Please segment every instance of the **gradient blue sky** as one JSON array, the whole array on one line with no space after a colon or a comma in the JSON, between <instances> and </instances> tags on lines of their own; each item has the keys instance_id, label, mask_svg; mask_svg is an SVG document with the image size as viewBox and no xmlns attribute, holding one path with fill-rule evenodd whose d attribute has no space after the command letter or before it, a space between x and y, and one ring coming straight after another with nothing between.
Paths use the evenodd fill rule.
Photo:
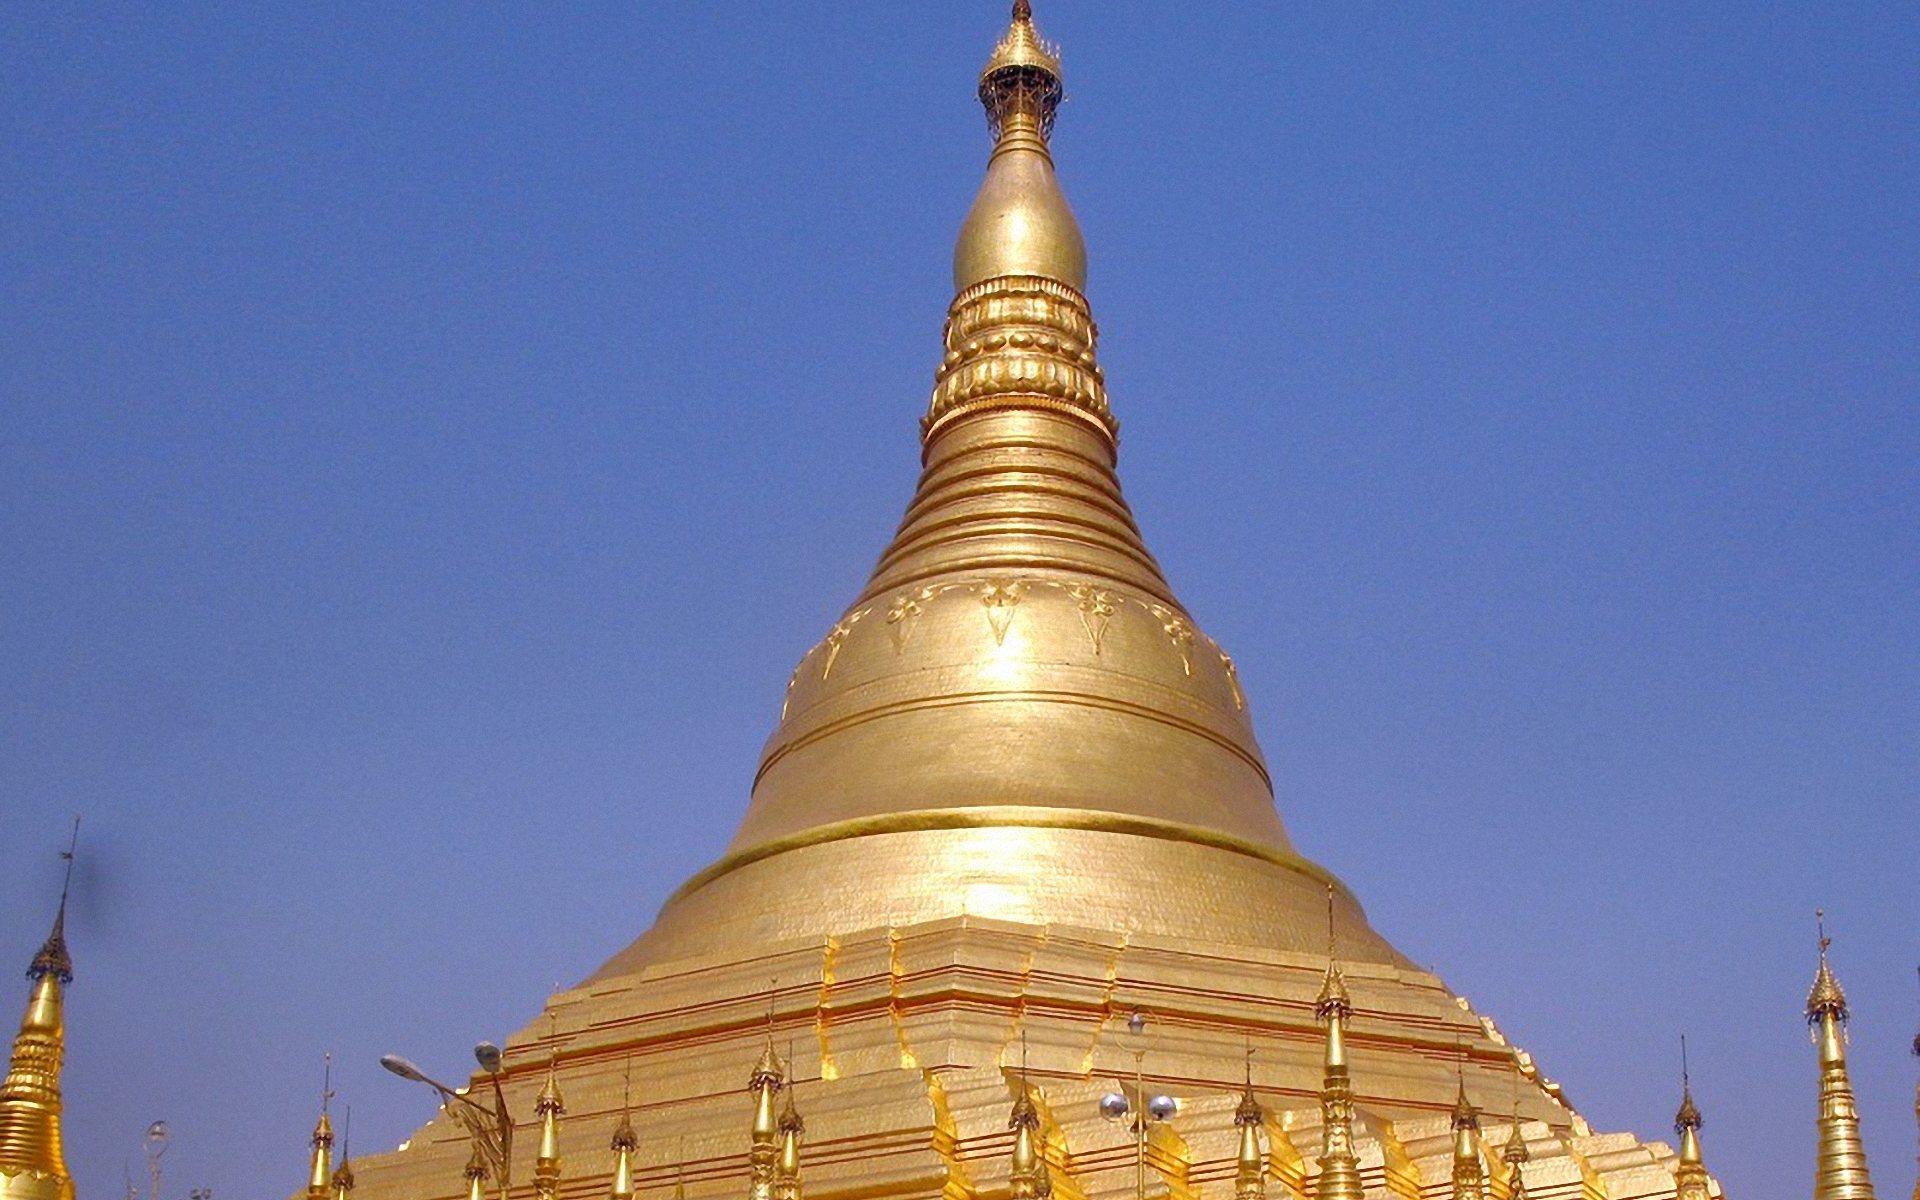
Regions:
<instances>
[{"instance_id":1,"label":"gradient blue sky","mask_svg":"<svg viewBox=\"0 0 1920 1200\"><path fill-rule=\"evenodd\" d=\"M788 670L854 593L907 498L949 284L946 257L988 149L972 81L1004 19L999 3L847 3L806 5L14 5L0 31L0 539L0 964L25 965L50 915L67 815L88 817L75 918L68 1131L83 1195L111 1196L148 1120L172 1122L171 1194L278 1195L295 1188L327 1048L362 1152L393 1146L432 1106L374 1065L391 1048L449 1074L637 934L673 885L716 855L738 817ZM1151 543L1199 621L1237 656L1295 840L1354 886L1377 925L1530 1047L1597 1127L1662 1136L1677 1100L1677 1034L1690 1030L1711 1163L1741 1196L1789 1195L1810 1178L1814 1067L1800 1019L1818 903L1832 910L1837 965L1855 1003L1855 1074L1883 1195L1912 1181L1920 808L1917 107L1920 10L1911 5L1145 5L1043 0L1041 28L1064 43L1070 90L1055 149L1086 232L1129 493Z\"/></svg>"}]
</instances>

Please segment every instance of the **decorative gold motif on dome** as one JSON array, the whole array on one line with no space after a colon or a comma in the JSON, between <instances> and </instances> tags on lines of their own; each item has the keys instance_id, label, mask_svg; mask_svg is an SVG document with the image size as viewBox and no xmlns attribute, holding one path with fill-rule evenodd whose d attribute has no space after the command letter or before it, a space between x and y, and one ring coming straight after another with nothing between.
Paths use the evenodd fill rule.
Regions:
<instances>
[{"instance_id":1,"label":"decorative gold motif on dome","mask_svg":"<svg viewBox=\"0 0 1920 1200\"><path fill-rule=\"evenodd\" d=\"M885 619L896 655L903 653L915 619L925 611L925 605L931 601L936 593L932 587L924 587L915 592L903 592L897 595L889 606Z\"/></svg>"},{"instance_id":2,"label":"decorative gold motif on dome","mask_svg":"<svg viewBox=\"0 0 1920 1200\"><path fill-rule=\"evenodd\" d=\"M1195 638L1195 629L1189 620L1182 614L1159 605L1150 605L1149 610L1161 624L1163 631L1180 654L1184 674L1191 676L1193 672L1192 667L1191 649Z\"/></svg>"},{"instance_id":3,"label":"decorative gold motif on dome","mask_svg":"<svg viewBox=\"0 0 1920 1200\"><path fill-rule=\"evenodd\" d=\"M981 601L986 610L990 627L997 645L1003 645L1016 608L1027 591L1027 582L1017 579L1000 579L987 582L980 587Z\"/></svg>"},{"instance_id":4,"label":"decorative gold motif on dome","mask_svg":"<svg viewBox=\"0 0 1920 1200\"><path fill-rule=\"evenodd\" d=\"M863 608L853 611L837 622L824 640L825 653L821 676L823 680L829 676L842 646L852 631L854 625L866 615L868 610Z\"/></svg>"},{"instance_id":5,"label":"decorative gold motif on dome","mask_svg":"<svg viewBox=\"0 0 1920 1200\"><path fill-rule=\"evenodd\" d=\"M1113 592L1087 584L1076 584L1069 587L1069 595L1074 599L1084 627L1088 633L1095 656L1100 656L1105 632L1111 619L1118 610L1116 598Z\"/></svg>"}]
</instances>

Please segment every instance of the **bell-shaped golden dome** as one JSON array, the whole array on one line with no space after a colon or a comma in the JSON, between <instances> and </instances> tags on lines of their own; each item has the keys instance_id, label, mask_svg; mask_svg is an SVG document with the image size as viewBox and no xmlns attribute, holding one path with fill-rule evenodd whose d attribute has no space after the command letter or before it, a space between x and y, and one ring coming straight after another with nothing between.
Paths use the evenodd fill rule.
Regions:
<instances>
[{"instance_id":1,"label":"bell-shaped golden dome","mask_svg":"<svg viewBox=\"0 0 1920 1200\"><path fill-rule=\"evenodd\" d=\"M1057 61L1038 39L1022 4L979 89L997 139L984 187L958 238L955 295L923 433L923 475L898 531L860 595L796 669L755 780L750 808L725 858L684 885L644 937L601 969L604 976L737 940L828 933L964 914L1142 931L1318 952L1324 932L1328 874L1296 855L1284 831L1232 658L1195 625L1146 549L1115 474L1117 434L1095 352L1097 333L1083 293L1085 249L1056 181L1045 138L1060 96ZM1367 924L1343 888L1335 902L1345 956L1355 961L1404 962Z\"/></svg>"}]
</instances>

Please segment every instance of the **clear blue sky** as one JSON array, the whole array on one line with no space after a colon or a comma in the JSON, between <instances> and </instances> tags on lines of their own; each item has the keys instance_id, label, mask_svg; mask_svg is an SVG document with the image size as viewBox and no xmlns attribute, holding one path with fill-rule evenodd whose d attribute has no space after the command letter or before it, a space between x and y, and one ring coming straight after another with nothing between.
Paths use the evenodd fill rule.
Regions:
<instances>
[{"instance_id":1,"label":"clear blue sky","mask_svg":"<svg viewBox=\"0 0 1920 1200\"><path fill-rule=\"evenodd\" d=\"M148 1120L173 1123L172 1190L274 1196L298 1186L323 1049L336 1050L358 1150L392 1147L431 1106L374 1065L391 1048L449 1074L627 941L730 834L791 665L854 593L906 501L948 288L947 254L988 149L972 82L1005 16L988 1L938 4L13 6L0 33L0 704L0 964L25 965L49 918L67 815L88 816L74 946L68 1131L83 1195L111 1196ZM1086 231L1130 498L1177 589L1240 663L1296 841L1354 885L1378 926L1531 1048L1597 1126L1662 1136L1677 1101L1677 1034L1690 1030L1710 1161L1741 1196L1788 1195L1810 1177L1815 1068L1798 1013L1813 967L1812 908L1831 909L1869 1144L1883 1195L1909 1187L1920 917L1920 599L1920 230L1913 5L1144 5L1042 0L1041 28L1064 43L1070 93L1055 148Z\"/></svg>"}]
</instances>

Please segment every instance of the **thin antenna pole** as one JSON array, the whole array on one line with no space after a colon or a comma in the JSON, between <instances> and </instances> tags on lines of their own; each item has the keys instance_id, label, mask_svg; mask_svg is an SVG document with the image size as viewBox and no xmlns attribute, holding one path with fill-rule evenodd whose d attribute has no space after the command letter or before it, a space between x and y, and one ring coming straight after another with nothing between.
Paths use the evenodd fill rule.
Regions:
<instances>
[{"instance_id":1,"label":"thin antenna pole","mask_svg":"<svg viewBox=\"0 0 1920 1200\"><path fill-rule=\"evenodd\" d=\"M82 817L76 815L73 820L69 846L61 855L65 865L63 884L60 903L60 907L63 912L68 899L76 854L78 834Z\"/></svg>"},{"instance_id":2,"label":"thin antenna pole","mask_svg":"<svg viewBox=\"0 0 1920 1200\"><path fill-rule=\"evenodd\" d=\"M322 1113L326 1114L330 1107L330 1100L334 1097L334 1092L331 1086L331 1067L333 1059L333 1054L329 1051L323 1055L323 1076Z\"/></svg>"}]
</instances>

